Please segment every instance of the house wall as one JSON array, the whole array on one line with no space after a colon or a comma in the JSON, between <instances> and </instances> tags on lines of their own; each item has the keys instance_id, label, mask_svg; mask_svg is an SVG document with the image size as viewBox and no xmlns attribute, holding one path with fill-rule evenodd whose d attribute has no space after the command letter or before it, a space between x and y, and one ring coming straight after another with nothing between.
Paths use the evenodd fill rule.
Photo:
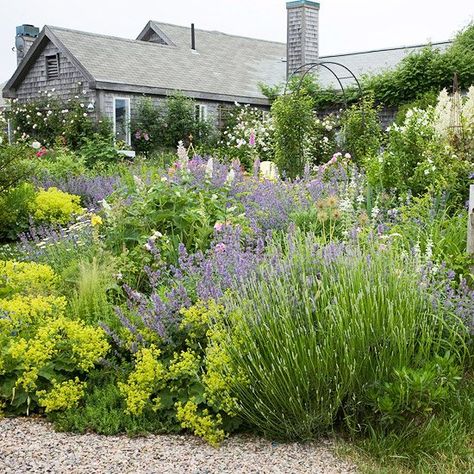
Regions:
<instances>
[{"instance_id":1,"label":"house wall","mask_svg":"<svg viewBox=\"0 0 474 474\"><path fill-rule=\"evenodd\" d=\"M21 102L37 99L45 96L45 92L51 93L54 96L64 100L83 97L85 103L95 102L96 96L95 91L90 90L87 82L82 74L67 57L56 48L53 43L49 42L44 49L35 62L28 71L25 77L16 91L17 95L17 99ZM50 80L47 79L46 71L45 56L59 53L59 57L60 71L59 78Z\"/></svg>"},{"instance_id":2,"label":"house wall","mask_svg":"<svg viewBox=\"0 0 474 474\"><path fill-rule=\"evenodd\" d=\"M130 109L132 121L136 117L140 101L146 97L150 98L155 106L158 107L163 106L166 102L166 97L162 96L146 96L142 94L127 93L106 91L98 91L97 107L101 114L112 121L114 117L114 98L130 98ZM213 122L215 126L220 126L221 116L221 103L209 101L194 101L198 104L207 105L208 114L208 118Z\"/></svg>"}]
</instances>

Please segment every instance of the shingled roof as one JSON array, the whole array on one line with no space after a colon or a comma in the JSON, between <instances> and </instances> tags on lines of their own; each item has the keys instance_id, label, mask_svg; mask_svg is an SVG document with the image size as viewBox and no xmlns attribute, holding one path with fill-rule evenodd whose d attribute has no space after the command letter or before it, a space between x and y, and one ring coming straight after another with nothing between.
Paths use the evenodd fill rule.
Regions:
<instances>
[{"instance_id":1,"label":"shingled roof","mask_svg":"<svg viewBox=\"0 0 474 474\"><path fill-rule=\"evenodd\" d=\"M180 90L192 97L198 98L229 101L236 100L258 104L268 102L258 88L258 83L275 84L284 80L286 67L284 60L286 53L286 45L279 43L230 35L213 31L196 30L197 51L191 51L190 28L154 22L172 41L172 46L137 40L133 40L48 26L43 31L63 52L76 60L76 64L86 73L92 87L133 92L165 94L175 90Z\"/></svg>"},{"instance_id":2,"label":"shingled roof","mask_svg":"<svg viewBox=\"0 0 474 474\"><path fill-rule=\"evenodd\" d=\"M191 50L191 28L150 21L136 40L128 39L50 26L45 26L40 35L5 88L5 95L12 97L16 86L25 74L30 64L49 39L82 71L91 88L128 92L167 95L177 89L194 98L260 104L268 104L259 87L260 83L271 85L284 83L286 79L286 44L231 35L215 31L196 30L196 51ZM322 61L340 62L350 69L359 77L364 74L380 72L397 64L407 55L426 46L420 45L322 57ZM323 86L339 86L329 71L321 69L320 80ZM352 81L345 70L333 66L345 85ZM146 40L150 33L157 34L163 44ZM438 48L445 49L450 42L432 44Z\"/></svg>"},{"instance_id":3,"label":"shingled roof","mask_svg":"<svg viewBox=\"0 0 474 474\"><path fill-rule=\"evenodd\" d=\"M371 75L380 73L388 69L394 69L407 55L420 51L428 46L444 51L453 43L449 41L435 43L384 49L375 50L338 55L324 56L320 57L320 61L333 62L342 64L352 71L357 78L367 75ZM325 87L339 87L335 78L330 72L321 68L319 72L320 83ZM335 65L330 65L338 76L344 86L354 83L353 77L345 70L339 66Z\"/></svg>"}]
</instances>

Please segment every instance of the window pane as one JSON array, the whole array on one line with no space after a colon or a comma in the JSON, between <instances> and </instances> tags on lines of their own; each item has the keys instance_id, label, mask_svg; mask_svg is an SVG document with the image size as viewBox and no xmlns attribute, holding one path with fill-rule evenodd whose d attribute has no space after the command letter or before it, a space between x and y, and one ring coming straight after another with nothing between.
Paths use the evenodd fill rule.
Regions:
<instances>
[{"instance_id":1,"label":"window pane","mask_svg":"<svg viewBox=\"0 0 474 474\"><path fill-rule=\"evenodd\" d=\"M128 144L128 119L129 121L128 112L128 101L124 99L115 99L115 137L116 141L123 141Z\"/></svg>"}]
</instances>

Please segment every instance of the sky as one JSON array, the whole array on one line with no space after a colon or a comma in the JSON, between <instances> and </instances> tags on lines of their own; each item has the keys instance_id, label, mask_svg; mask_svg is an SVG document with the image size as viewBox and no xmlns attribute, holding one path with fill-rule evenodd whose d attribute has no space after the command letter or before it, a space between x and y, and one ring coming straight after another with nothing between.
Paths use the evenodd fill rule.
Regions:
<instances>
[{"instance_id":1,"label":"sky","mask_svg":"<svg viewBox=\"0 0 474 474\"><path fill-rule=\"evenodd\" d=\"M0 0L0 83L8 79L16 69L16 56L12 48L14 44L15 26L23 24L32 24L41 28L46 24L86 31L130 38L136 38L149 19L181 25L190 25L193 21L199 29L216 30L231 34L277 41L286 42L286 9L284 0L67 0L24 0L20 1ZM328 55L449 40L459 29L474 21L474 0L320 0L320 55Z\"/></svg>"}]
</instances>

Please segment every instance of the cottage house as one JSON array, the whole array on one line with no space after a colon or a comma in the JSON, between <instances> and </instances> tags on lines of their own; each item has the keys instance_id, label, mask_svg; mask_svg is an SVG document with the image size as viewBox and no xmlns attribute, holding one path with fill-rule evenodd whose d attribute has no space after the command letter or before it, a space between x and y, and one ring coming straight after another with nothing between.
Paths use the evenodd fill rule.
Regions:
<instances>
[{"instance_id":1,"label":"cottage house","mask_svg":"<svg viewBox=\"0 0 474 474\"><path fill-rule=\"evenodd\" d=\"M270 104L259 88L260 82L270 85L284 83L288 75L308 62L323 61L337 62L346 66L357 76L367 73L373 73L395 66L406 55L423 47L423 45L323 57L319 57L319 3L307 0L295 0L287 3L288 21L288 44L243 37L186 27L149 21L135 40L46 26L42 30L30 25L19 26L16 31L17 69L3 89L3 97L26 101L39 98L45 90L64 99L80 96L91 112L107 117L112 121L116 138L130 144L130 133L126 125L133 114L141 97L149 96L157 103L178 89L196 101L196 114L220 124L224 110L236 102L266 107ZM321 68L320 79L324 85L333 85L335 80L330 72ZM342 68L336 73L344 85L353 80ZM448 47L449 41L435 45L442 49Z\"/></svg>"}]
</instances>

